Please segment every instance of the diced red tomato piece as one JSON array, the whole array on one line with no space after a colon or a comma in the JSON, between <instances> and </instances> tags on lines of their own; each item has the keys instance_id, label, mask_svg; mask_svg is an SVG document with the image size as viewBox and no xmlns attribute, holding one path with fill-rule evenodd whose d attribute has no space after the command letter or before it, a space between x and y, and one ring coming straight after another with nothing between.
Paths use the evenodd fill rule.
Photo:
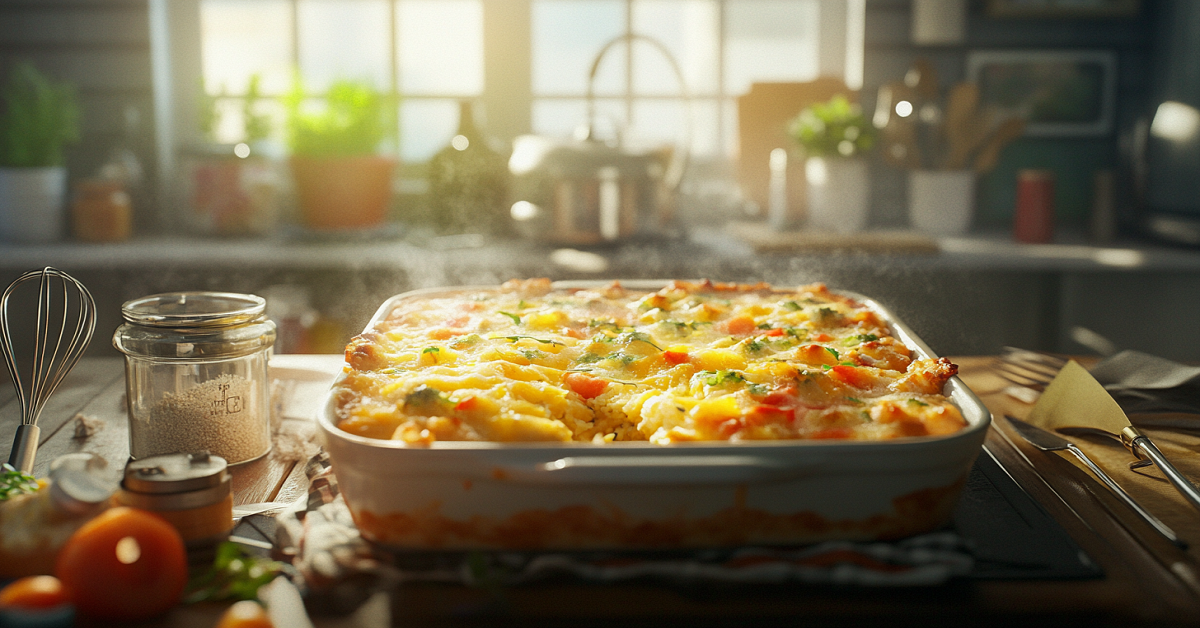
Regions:
<instances>
[{"instance_id":1,"label":"diced red tomato piece","mask_svg":"<svg viewBox=\"0 0 1200 628\"><path fill-rule=\"evenodd\" d=\"M575 392L585 399L592 399L602 394L609 383L605 380L593 377L584 373L576 372L571 372L564 375L564 382Z\"/></svg>"},{"instance_id":2,"label":"diced red tomato piece","mask_svg":"<svg viewBox=\"0 0 1200 628\"><path fill-rule=\"evenodd\" d=\"M751 409L746 415L745 420L748 425L759 426L770 424L789 423L793 417L793 411L784 409L774 405L760 404Z\"/></svg>"},{"instance_id":3,"label":"diced red tomato piece","mask_svg":"<svg viewBox=\"0 0 1200 628\"><path fill-rule=\"evenodd\" d=\"M830 376L848 385L858 388L867 388L872 384L872 380L868 373L856 367L845 365L838 365L832 367L829 371Z\"/></svg>"},{"instance_id":4,"label":"diced red tomato piece","mask_svg":"<svg viewBox=\"0 0 1200 628\"><path fill-rule=\"evenodd\" d=\"M682 364L688 362L689 358L689 354L686 352L667 350L669 351L664 351L662 355L665 361L671 364L676 365Z\"/></svg>"},{"instance_id":5,"label":"diced red tomato piece","mask_svg":"<svg viewBox=\"0 0 1200 628\"><path fill-rule=\"evenodd\" d=\"M748 335L757 331L757 326L753 318L748 315L740 315L728 319L717 324L716 328L721 331L733 335Z\"/></svg>"},{"instance_id":6,"label":"diced red tomato piece","mask_svg":"<svg viewBox=\"0 0 1200 628\"><path fill-rule=\"evenodd\" d=\"M817 342L828 342L834 339L829 334L823 333L819 333L813 336L813 340Z\"/></svg>"},{"instance_id":7,"label":"diced red tomato piece","mask_svg":"<svg viewBox=\"0 0 1200 628\"><path fill-rule=\"evenodd\" d=\"M478 397L472 396L463 400L456 404L455 410L466 411L470 411L476 409L479 405Z\"/></svg>"},{"instance_id":8,"label":"diced red tomato piece","mask_svg":"<svg viewBox=\"0 0 1200 628\"><path fill-rule=\"evenodd\" d=\"M771 337L777 337L782 336L786 333L784 329L774 328L766 331L765 335Z\"/></svg>"},{"instance_id":9,"label":"diced red tomato piece","mask_svg":"<svg viewBox=\"0 0 1200 628\"><path fill-rule=\"evenodd\" d=\"M843 428L830 428L818 431L812 434L809 438L816 439L846 439L852 436L852 431L848 428L841 427Z\"/></svg>"}]
</instances>

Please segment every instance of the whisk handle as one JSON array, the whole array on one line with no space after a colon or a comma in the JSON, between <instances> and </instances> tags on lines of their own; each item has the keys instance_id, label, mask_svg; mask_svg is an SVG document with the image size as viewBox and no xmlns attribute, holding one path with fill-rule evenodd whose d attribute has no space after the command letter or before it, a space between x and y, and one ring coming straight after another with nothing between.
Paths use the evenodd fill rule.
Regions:
<instances>
[{"instance_id":1,"label":"whisk handle","mask_svg":"<svg viewBox=\"0 0 1200 628\"><path fill-rule=\"evenodd\" d=\"M13 443L13 448L8 463L18 470L27 473L32 473L35 457L40 435L40 428L32 424L20 424L17 429Z\"/></svg>"}]
</instances>

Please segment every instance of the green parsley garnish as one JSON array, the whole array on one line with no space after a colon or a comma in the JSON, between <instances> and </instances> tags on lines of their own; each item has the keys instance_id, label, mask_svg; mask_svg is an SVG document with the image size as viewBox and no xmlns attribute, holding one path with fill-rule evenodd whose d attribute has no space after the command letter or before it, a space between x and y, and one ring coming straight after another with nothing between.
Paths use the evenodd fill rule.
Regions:
<instances>
[{"instance_id":1,"label":"green parsley garnish","mask_svg":"<svg viewBox=\"0 0 1200 628\"><path fill-rule=\"evenodd\" d=\"M585 353L575 360L582 364L586 364L595 363L600 361L604 359L604 357L591 353Z\"/></svg>"},{"instance_id":2,"label":"green parsley garnish","mask_svg":"<svg viewBox=\"0 0 1200 628\"><path fill-rule=\"evenodd\" d=\"M827 351L831 354L832 354L835 359L840 359L840 355L839 352L834 349L830 347L824 347L826 351Z\"/></svg>"},{"instance_id":3,"label":"green parsley garnish","mask_svg":"<svg viewBox=\"0 0 1200 628\"><path fill-rule=\"evenodd\" d=\"M863 334L848 337L843 340L843 345L849 347L855 346L859 344L878 340L878 336L871 334Z\"/></svg>"},{"instance_id":4,"label":"green parsley garnish","mask_svg":"<svg viewBox=\"0 0 1200 628\"><path fill-rule=\"evenodd\" d=\"M700 380L705 385L712 387L733 383L745 382L744 376L734 370L727 369L718 371L702 371L693 377L700 378Z\"/></svg>"},{"instance_id":5,"label":"green parsley garnish","mask_svg":"<svg viewBox=\"0 0 1200 628\"><path fill-rule=\"evenodd\" d=\"M0 468L0 503L21 494L33 493L40 489L35 477L17 470L11 464L5 463Z\"/></svg>"},{"instance_id":6,"label":"green parsley garnish","mask_svg":"<svg viewBox=\"0 0 1200 628\"><path fill-rule=\"evenodd\" d=\"M621 334L616 340L629 344L636 342L642 342L651 346L660 351L662 351L662 349L652 341L650 336L644 332L632 331Z\"/></svg>"},{"instance_id":7,"label":"green parsley garnish","mask_svg":"<svg viewBox=\"0 0 1200 628\"><path fill-rule=\"evenodd\" d=\"M563 343L557 341L546 339L542 339L530 336L520 335L515 335L513 336L505 336L504 338L509 340L515 342L521 339L526 339L535 341L542 344L546 344L564 346Z\"/></svg>"},{"instance_id":8,"label":"green parsley garnish","mask_svg":"<svg viewBox=\"0 0 1200 628\"><path fill-rule=\"evenodd\" d=\"M440 348L431 346L422 350L422 355L432 353L440 353Z\"/></svg>"},{"instance_id":9,"label":"green parsley garnish","mask_svg":"<svg viewBox=\"0 0 1200 628\"><path fill-rule=\"evenodd\" d=\"M513 320L514 324L520 324L521 322L520 316L515 314L503 311L499 311L499 313Z\"/></svg>"},{"instance_id":10,"label":"green parsley garnish","mask_svg":"<svg viewBox=\"0 0 1200 628\"><path fill-rule=\"evenodd\" d=\"M784 308L791 311L798 311L802 309L802 306L795 301L790 300L783 302Z\"/></svg>"},{"instance_id":11,"label":"green parsley garnish","mask_svg":"<svg viewBox=\"0 0 1200 628\"><path fill-rule=\"evenodd\" d=\"M926 403L916 399L909 399L906 403L913 404L919 406L927 406L930 405Z\"/></svg>"},{"instance_id":12,"label":"green parsley garnish","mask_svg":"<svg viewBox=\"0 0 1200 628\"><path fill-rule=\"evenodd\" d=\"M248 554L237 542L225 541L218 546L213 564L209 569L193 578L189 583L183 601L187 604L210 601L255 600L257 596L259 588L273 580L288 568L284 563Z\"/></svg>"}]
</instances>

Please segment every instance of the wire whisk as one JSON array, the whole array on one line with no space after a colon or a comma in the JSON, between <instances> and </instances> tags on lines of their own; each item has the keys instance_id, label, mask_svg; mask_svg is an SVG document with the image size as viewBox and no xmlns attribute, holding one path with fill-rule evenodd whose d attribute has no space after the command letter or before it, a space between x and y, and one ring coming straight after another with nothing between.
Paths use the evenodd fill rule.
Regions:
<instances>
[{"instance_id":1,"label":"wire whisk","mask_svg":"<svg viewBox=\"0 0 1200 628\"><path fill-rule=\"evenodd\" d=\"M31 474L40 435L37 421L49 398L78 362L90 343L95 329L95 301L83 284L65 272L52 267L26 272L11 283L0 298L0 344L22 411L22 419L15 436L9 464L21 471ZM39 281L35 332L33 338L32 358L27 382L22 377L13 343L14 336L10 325L9 310L10 300L19 286L35 278Z\"/></svg>"}]
</instances>

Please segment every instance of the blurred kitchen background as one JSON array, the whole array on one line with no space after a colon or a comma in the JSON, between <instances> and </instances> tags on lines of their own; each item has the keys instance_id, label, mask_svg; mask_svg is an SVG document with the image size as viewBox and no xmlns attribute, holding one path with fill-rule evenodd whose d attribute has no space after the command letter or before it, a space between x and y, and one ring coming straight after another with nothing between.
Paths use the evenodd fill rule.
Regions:
<instances>
[{"instance_id":1,"label":"blurred kitchen background","mask_svg":"<svg viewBox=\"0 0 1200 628\"><path fill-rule=\"evenodd\" d=\"M940 354L995 354L1004 344L1076 354L1131 347L1186 361L1200 358L1200 43L1200 3L1175 0L2 0L0 15L0 91L13 103L17 75L75 96L79 139L63 138L60 200L36 212L28 198L4 201L4 172L41 164L0 163L0 280L49 264L86 283L99 301L96 355L116 355L107 342L125 300L169 290L222 290L262 294L281 329L280 352L338 352L387 296L417 287L494 283L529 275L578 280L683 277L789 285L818 281L873 297L899 314Z\"/></svg>"}]
</instances>

